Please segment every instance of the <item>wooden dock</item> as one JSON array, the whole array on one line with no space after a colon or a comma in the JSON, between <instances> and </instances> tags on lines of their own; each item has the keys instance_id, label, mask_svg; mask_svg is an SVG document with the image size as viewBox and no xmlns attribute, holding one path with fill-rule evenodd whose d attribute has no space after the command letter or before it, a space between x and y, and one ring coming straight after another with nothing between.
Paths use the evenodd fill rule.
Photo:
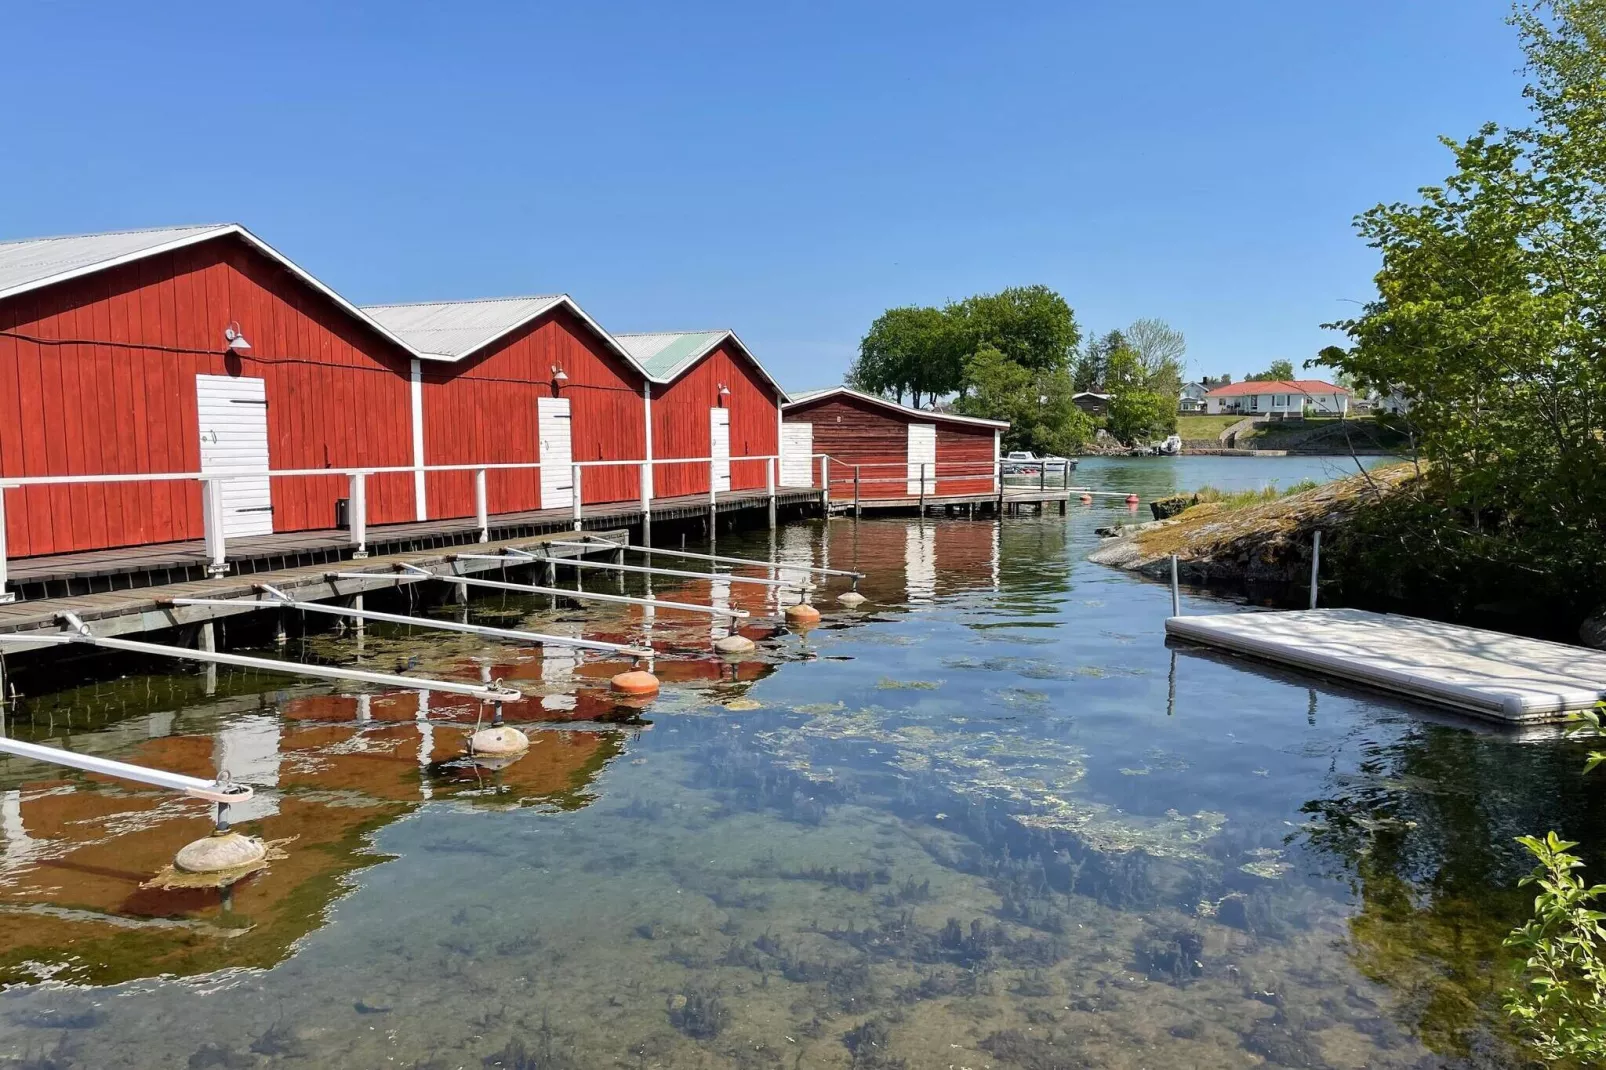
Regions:
<instances>
[{"instance_id":1,"label":"wooden dock","mask_svg":"<svg viewBox=\"0 0 1606 1070\"><path fill-rule=\"evenodd\" d=\"M400 563L443 574L469 575L503 568L496 560L452 560L452 547L440 550L404 551L339 565L341 573L371 573L371 578L333 578L331 564L314 562L257 572L247 576L226 576L186 580L131 589L0 604L0 633L26 635L33 632L58 633L64 629L59 614L71 613L92 626L94 633L107 637L128 636L190 625L197 625L245 613L279 612L273 604L255 601L257 584L268 584L299 601L330 601L395 587L399 580L394 567ZM573 558L600 549L566 545L545 545L572 537L572 531L530 536L474 544L475 554L493 555L508 547L557 558ZM235 606L186 606L169 604L172 599L240 599ZM620 529L590 533L623 544L629 531ZM8 644L9 651L34 649L20 644Z\"/></svg>"},{"instance_id":2,"label":"wooden dock","mask_svg":"<svg viewBox=\"0 0 1606 1070\"><path fill-rule=\"evenodd\" d=\"M1506 724L1523 725L1562 721L1606 698L1606 652L1398 615L1347 609L1170 617L1164 626L1168 637L1294 667L1332 678L1406 696Z\"/></svg>"},{"instance_id":3,"label":"wooden dock","mask_svg":"<svg viewBox=\"0 0 1606 1070\"><path fill-rule=\"evenodd\" d=\"M9 585L23 602L131 589L207 578L207 551L202 539L78 553L12 559L9 564ZM351 536L344 528L284 533L230 540L227 549L231 576L340 562L352 558ZM479 540L478 522L474 516L367 527L366 545L370 557L473 544ZM574 530L573 511L565 508L490 515L487 526L491 540L515 539ZM638 502L586 504L583 511L583 530L617 529L640 526L644 514ZM708 517L710 509L708 494L654 499L650 515L655 523ZM718 515L768 509L769 495L763 490L719 493L714 507ZM778 509L819 508L820 491L803 488L778 490L775 498ZM0 606L0 629L7 611L19 606Z\"/></svg>"},{"instance_id":4,"label":"wooden dock","mask_svg":"<svg viewBox=\"0 0 1606 1070\"><path fill-rule=\"evenodd\" d=\"M1018 513L1024 505L1041 511L1056 503L1060 514L1064 516L1069 498L1081 492L1062 488L1007 487L1002 495L996 492L977 494L908 496L894 497L863 497L857 500L833 496L829 506L833 514L858 514L880 512L928 511L936 508L945 512L961 511L990 514ZM840 494L840 488L834 488L833 495Z\"/></svg>"}]
</instances>

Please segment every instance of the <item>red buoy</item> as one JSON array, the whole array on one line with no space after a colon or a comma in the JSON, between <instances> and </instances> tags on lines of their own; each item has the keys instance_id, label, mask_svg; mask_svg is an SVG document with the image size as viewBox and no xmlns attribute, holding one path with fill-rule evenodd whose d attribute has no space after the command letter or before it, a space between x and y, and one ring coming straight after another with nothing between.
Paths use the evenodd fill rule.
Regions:
<instances>
[{"instance_id":1,"label":"red buoy","mask_svg":"<svg viewBox=\"0 0 1606 1070\"><path fill-rule=\"evenodd\" d=\"M650 694L659 690L659 681L656 676L643 670L632 670L615 675L611 678L610 685L614 690L629 695L641 695Z\"/></svg>"}]
</instances>

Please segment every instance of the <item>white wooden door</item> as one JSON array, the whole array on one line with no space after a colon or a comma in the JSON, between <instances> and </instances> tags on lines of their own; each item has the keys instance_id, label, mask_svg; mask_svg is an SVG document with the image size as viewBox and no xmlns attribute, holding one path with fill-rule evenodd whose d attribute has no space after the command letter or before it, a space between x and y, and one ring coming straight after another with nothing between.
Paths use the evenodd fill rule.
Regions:
<instances>
[{"instance_id":1,"label":"white wooden door","mask_svg":"<svg viewBox=\"0 0 1606 1070\"><path fill-rule=\"evenodd\" d=\"M711 408L710 413L712 475L715 491L721 492L730 491L731 485L729 410L722 408Z\"/></svg>"},{"instance_id":2,"label":"white wooden door","mask_svg":"<svg viewBox=\"0 0 1606 1070\"><path fill-rule=\"evenodd\" d=\"M786 422L781 425L780 467L779 480L781 487L810 487L814 485L812 423Z\"/></svg>"},{"instance_id":3,"label":"white wooden door","mask_svg":"<svg viewBox=\"0 0 1606 1070\"><path fill-rule=\"evenodd\" d=\"M541 508L573 508L573 486L571 416L569 398L537 398L537 405L541 491Z\"/></svg>"},{"instance_id":4,"label":"white wooden door","mask_svg":"<svg viewBox=\"0 0 1606 1070\"><path fill-rule=\"evenodd\" d=\"M201 471L206 474L263 473L269 468L267 405L263 378L199 375L196 379ZM272 534L273 526L270 480L265 474L237 476L220 481L224 538L231 538Z\"/></svg>"},{"instance_id":5,"label":"white wooden door","mask_svg":"<svg viewBox=\"0 0 1606 1070\"><path fill-rule=\"evenodd\" d=\"M912 496L936 494L936 426L932 424L909 424L907 431L907 484L906 493ZM924 471L924 490L922 493L922 471Z\"/></svg>"}]
</instances>

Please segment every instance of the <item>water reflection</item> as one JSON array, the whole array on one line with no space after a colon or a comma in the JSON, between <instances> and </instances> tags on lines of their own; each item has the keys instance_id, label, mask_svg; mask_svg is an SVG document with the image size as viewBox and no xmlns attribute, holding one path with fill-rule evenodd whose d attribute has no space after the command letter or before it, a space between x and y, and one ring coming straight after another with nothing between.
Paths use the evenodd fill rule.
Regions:
<instances>
[{"instance_id":1,"label":"water reflection","mask_svg":"<svg viewBox=\"0 0 1606 1070\"><path fill-rule=\"evenodd\" d=\"M1523 904L1503 891L1525 866L1508 844L1517 830L1587 831L1601 819L1570 745L1473 733L1390 701L1223 659L1179 657L1158 639L1167 593L1081 561L1105 506L1060 519L815 522L775 534L782 561L862 568L866 607L836 607L837 580L820 591L825 626L803 633L751 623L757 654L732 660L709 655L710 622L637 607L599 611L518 598L476 603L472 612L623 636L653 629L665 691L630 729L582 725L604 714L606 661L432 639L426 665L516 680L533 694L509 720L556 719L525 759L497 771L462 763L460 739L478 710L457 700L299 690L168 701L125 715L74 713L74 744L194 772L233 762L264 785L263 835L298 835L288 858L239 888L233 905L142 901L134 889L206 816L117 786L0 767L5 874L4 946L13 979L51 963L77 981L147 978L113 990L19 987L0 997L0 1055L84 1066L967 1067L1458 1067L1518 1065L1497 1030L1498 939ZM407 637L370 631L363 658L394 659ZM772 591L731 584L731 604L773 613ZM763 556L767 534L721 537L721 552ZM708 582L656 583L662 597L709 598ZM318 656L355 658L349 637L312 637ZM229 965L265 967L183 981L154 979Z\"/></svg>"}]
</instances>

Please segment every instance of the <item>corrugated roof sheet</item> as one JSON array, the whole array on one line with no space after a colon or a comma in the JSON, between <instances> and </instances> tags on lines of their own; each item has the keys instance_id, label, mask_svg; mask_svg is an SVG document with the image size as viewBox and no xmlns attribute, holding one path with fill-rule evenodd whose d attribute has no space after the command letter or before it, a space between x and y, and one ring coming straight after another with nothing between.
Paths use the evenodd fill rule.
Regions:
<instances>
[{"instance_id":1,"label":"corrugated roof sheet","mask_svg":"<svg viewBox=\"0 0 1606 1070\"><path fill-rule=\"evenodd\" d=\"M651 378L661 381L671 380L687 365L709 350L727 335L728 331L705 332L664 332L614 335L616 339L647 372Z\"/></svg>"},{"instance_id":2,"label":"corrugated roof sheet","mask_svg":"<svg viewBox=\"0 0 1606 1070\"><path fill-rule=\"evenodd\" d=\"M563 295L541 295L491 299L364 306L362 310L417 350L455 360L465 357L523 324L545 313L566 300Z\"/></svg>"},{"instance_id":3,"label":"corrugated roof sheet","mask_svg":"<svg viewBox=\"0 0 1606 1070\"><path fill-rule=\"evenodd\" d=\"M943 421L1003 429L1012 425L1007 421L993 420L977 417L964 416L953 413L913 408L881 397L843 386L792 394L783 409L792 410L829 396L844 395L860 399L903 415L919 417L924 421Z\"/></svg>"},{"instance_id":4,"label":"corrugated roof sheet","mask_svg":"<svg viewBox=\"0 0 1606 1070\"><path fill-rule=\"evenodd\" d=\"M186 244L237 229L231 224L211 224L8 241L0 242L0 296L33 288L54 279L82 274L116 262L137 258L173 244Z\"/></svg>"}]
</instances>

